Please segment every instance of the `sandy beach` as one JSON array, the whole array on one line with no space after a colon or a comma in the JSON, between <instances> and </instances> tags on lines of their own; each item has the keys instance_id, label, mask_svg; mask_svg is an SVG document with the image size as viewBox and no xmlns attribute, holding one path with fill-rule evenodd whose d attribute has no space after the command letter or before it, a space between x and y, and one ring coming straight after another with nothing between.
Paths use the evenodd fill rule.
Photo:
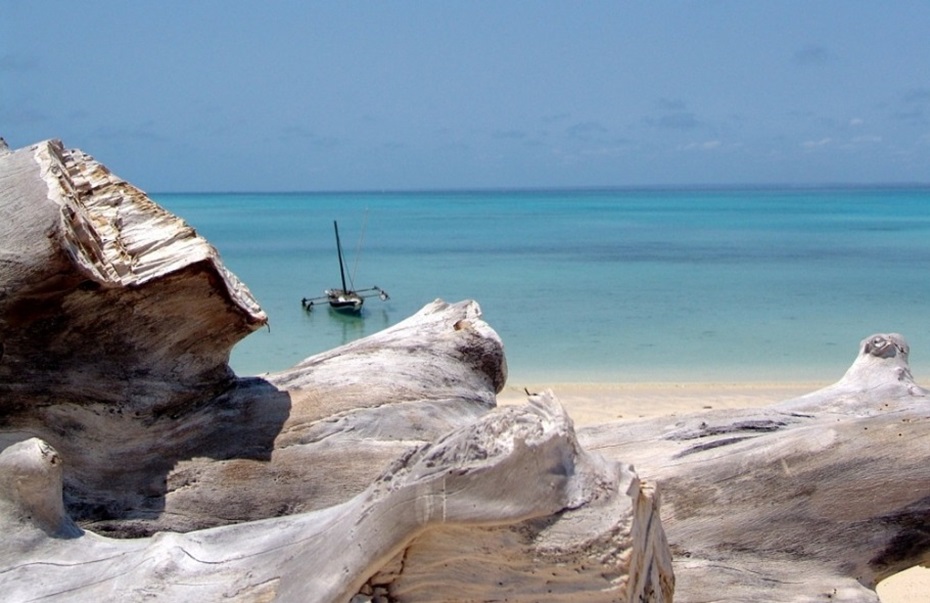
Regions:
<instances>
[{"instance_id":1,"label":"sandy beach","mask_svg":"<svg viewBox=\"0 0 930 603\"><path fill-rule=\"evenodd\" d=\"M646 383L566 383L520 382L512 380L498 396L499 404L520 404L526 401L526 390L532 392L551 389L566 408L578 427L617 420L686 414L718 409L758 407L787 400L817 390L831 383L825 382L788 383L766 382L728 383L678 382ZM925 603L930 601L930 568L913 568L883 581L877 588L882 603Z\"/></svg>"}]
</instances>

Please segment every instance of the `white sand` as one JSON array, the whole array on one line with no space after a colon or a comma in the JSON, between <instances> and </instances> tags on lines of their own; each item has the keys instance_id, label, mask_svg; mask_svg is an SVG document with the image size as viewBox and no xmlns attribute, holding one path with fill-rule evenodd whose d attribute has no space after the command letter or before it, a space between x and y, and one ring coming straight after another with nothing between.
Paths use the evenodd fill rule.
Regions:
<instances>
[{"instance_id":1,"label":"white sand","mask_svg":"<svg viewBox=\"0 0 930 603\"><path fill-rule=\"evenodd\" d=\"M830 384L824 383L523 383L506 387L497 397L500 404L523 404L526 399L524 387L531 392L552 389L578 426L602 423L619 419L676 415L715 409L758 407L790 399L816 390ZM930 603L930 568L913 568L883 581L877 588L882 603Z\"/></svg>"}]
</instances>

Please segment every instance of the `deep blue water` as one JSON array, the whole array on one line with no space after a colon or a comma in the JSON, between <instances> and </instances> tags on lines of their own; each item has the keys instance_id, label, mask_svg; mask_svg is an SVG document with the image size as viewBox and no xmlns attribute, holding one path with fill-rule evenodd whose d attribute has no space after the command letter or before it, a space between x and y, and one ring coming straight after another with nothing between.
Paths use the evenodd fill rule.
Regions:
<instances>
[{"instance_id":1,"label":"deep blue water","mask_svg":"<svg viewBox=\"0 0 930 603\"><path fill-rule=\"evenodd\" d=\"M855 358L859 341L872 333L895 331L909 339L914 377L930 382L930 278L930 189L877 189L621 190L295 194L155 194L155 200L185 219L218 248L226 265L248 285L270 317L271 329L252 334L235 349L230 363L241 375L283 369L308 356L395 324L437 297L450 301L476 299L505 344L512 381L644 381L835 380ZM338 219L348 270L358 288L377 284L390 292L391 301L367 300L363 319L343 318L322 306L307 314L299 301L340 284L332 221Z\"/></svg>"}]
</instances>

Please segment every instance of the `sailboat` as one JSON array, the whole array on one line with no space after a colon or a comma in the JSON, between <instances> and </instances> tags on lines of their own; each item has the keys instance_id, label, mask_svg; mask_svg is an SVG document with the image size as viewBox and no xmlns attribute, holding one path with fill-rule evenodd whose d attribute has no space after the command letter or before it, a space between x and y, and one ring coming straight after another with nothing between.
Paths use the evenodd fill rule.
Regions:
<instances>
[{"instance_id":1,"label":"sailboat","mask_svg":"<svg viewBox=\"0 0 930 603\"><path fill-rule=\"evenodd\" d=\"M365 298L377 296L383 301L390 299L388 293L377 285L364 289L356 290L350 289L347 285L345 273L344 258L341 245L337 221L334 220L334 227L342 288L325 289L323 296L302 299L302 306L308 311L312 310L315 303L324 301L329 303L330 308L343 314L360 315Z\"/></svg>"}]
</instances>

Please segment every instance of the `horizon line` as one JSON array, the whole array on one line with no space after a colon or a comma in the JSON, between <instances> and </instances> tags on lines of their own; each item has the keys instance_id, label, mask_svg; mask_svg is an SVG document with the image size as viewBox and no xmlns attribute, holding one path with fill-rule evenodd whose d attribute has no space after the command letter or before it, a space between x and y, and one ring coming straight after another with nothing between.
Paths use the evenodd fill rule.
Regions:
<instances>
[{"instance_id":1,"label":"horizon line","mask_svg":"<svg viewBox=\"0 0 930 603\"><path fill-rule=\"evenodd\" d=\"M406 194L463 194L486 193L528 193L591 192L633 192L738 191L742 190L763 191L839 190L930 189L930 181L924 182L852 183L745 184L733 183L729 184L651 185L602 185L580 186L551 186L547 187L519 186L512 187L388 188L281 190L167 190L155 191L146 194L174 195L241 195L264 194L299 195L348 194L383 194L387 195Z\"/></svg>"}]
</instances>

